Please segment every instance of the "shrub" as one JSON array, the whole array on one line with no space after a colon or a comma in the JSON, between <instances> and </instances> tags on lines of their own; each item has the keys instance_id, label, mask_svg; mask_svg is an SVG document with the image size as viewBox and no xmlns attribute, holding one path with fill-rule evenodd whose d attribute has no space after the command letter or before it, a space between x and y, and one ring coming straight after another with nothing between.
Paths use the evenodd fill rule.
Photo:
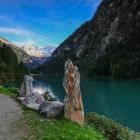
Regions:
<instances>
[{"instance_id":1,"label":"shrub","mask_svg":"<svg viewBox=\"0 0 140 140\"><path fill-rule=\"evenodd\" d=\"M88 124L96 129L100 132L106 137L110 140L135 140L135 135L134 131L131 130L125 127L124 127L120 124L112 120L107 118L107 117L99 115L95 113L89 113L87 116L86 120Z\"/></svg>"},{"instance_id":2,"label":"shrub","mask_svg":"<svg viewBox=\"0 0 140 140\"><path fill-rule=\"evenodd\" d=\"M49 98L49 92L47 91L46 90L44 94L43 92L43 96L45 100L48 100Z\"/></svg>"},{"instance_id":3,"label":"shrub","mask_svg":"<svg viewBox=\"0 0 140 140\"><path fill-rule=\"evenodd\" d=\"M43 94L42 94L45 100L48 101L56 101L58 99L54 97L49 93L50 92L46 90Z\"/></svg>"}]
</instances>

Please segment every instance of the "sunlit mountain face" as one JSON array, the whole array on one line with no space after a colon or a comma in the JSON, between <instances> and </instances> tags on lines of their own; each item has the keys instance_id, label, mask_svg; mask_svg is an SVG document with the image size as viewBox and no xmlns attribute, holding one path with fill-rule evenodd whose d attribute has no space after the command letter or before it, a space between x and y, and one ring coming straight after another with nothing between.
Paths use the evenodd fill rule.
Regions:
<instances>
[{"instance_id":1,"label":"sunlit mountain face","mask_svg":"<svg viewBox=\"0 0 140 140\"><path fill-rule=\"evenodd\" d=\"M51 46L41 47L43 48L37 47L35 47L31 45L27 45L20 47L27 53L31 56L39 58L46 58L50 56L51 56L51 55L55 48Z\"/></svg>"}]
</instances>

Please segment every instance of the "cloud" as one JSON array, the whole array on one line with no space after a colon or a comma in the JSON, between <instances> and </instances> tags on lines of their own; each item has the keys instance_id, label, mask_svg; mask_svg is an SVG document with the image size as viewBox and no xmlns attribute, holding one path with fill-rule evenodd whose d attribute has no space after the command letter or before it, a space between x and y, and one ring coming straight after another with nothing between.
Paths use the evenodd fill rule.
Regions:
<instances>
[{"instance_id":1,"label":"cloud","mask_svg":"<svg viewBox=\"0 0 140 140\"><path fill-rule=\"evenodd\" d=\"M33 40L27 40L23 41L14 41L12 42L18 46L31 45L33 45L37 43Z\"/></svg>"},{"instance_id":2,"label":"cloud","mask_svg":"<svg viewBox=\"0 0 140 140\"><path fill-rule=\"evenodd\" d=\"M8 0L3 0L3 2L0 7L5 8L5 12L0 14L0 21L1 19L0 28L0 36L4 36L7 38L20 45L20 46L26 44L31 44L39 46L44 46L46 45L57 46L68 36L77 28L83 23L88 20L95 11L96 7L101 1L102 0L61 0L63 1L55 0L39 0L41 1L31 0L29 3L28 0L19 0L21 1L15 0L10 1ZM9 10L7 7L7 3L10 8ZM81 14L82 11L84 11L85 12ZM6 14L4 15L1 14Z\"/></svg>"},{"instance_id":3,"label":"cloud","mask_svg":"<svg viewBox=\"0 0 140 140\"><path fill-rule=\"evenodd\" d=\"M6 19L10 17L13 17L15 15L0 15L0 19Z\"/></svg>"},{"instance_id":4,"label":"cloud","mask_svg":"<svg viewBox=\"0 0 140 140\"><path fill-rule=\"evenodd\" d=\"M34 41L31 37L31 39L24 39L20 41L19 40L17 41L12 41L14 44L20 47L26 45L27 46L31 46L29 45L36 47L36 46L40 48L41 48L45 46L51 46L55 48L57 45L51 43L47 40L36 38ZM47 45L44 45L45 44Z\"/></svg>"},{"instance_id":5,"label":"cloud","mask_svg":"<svg viewBox=\"0 0 140 140\"><path fill-rule=\"evenodd\" d=\"M21 35L28 35L33 36L36 35L31 32L27 30L20 29L14 28L4 27L0 27L0 33L10 34L8 33L12 34Z\"/></svg>"},{"instance_id":6,"label":"cloud","mask_svg":"<svg viewBox=\"0 0 140 140\"><path fill-rule=\"evenodd\" d=\"M42 35L37 33L35 33L31 31L26 29L16 28L4 27L0 27L0 33L4 35L4 34L9 35L11 34L12 36L14 35L16 39L12 41L14 42L12 43L14 43L19 46L28 45L39 46L43 46L44 44L53 46L57 46L55 44L51 43L46 35Z\"/></svg>"}]
</instances>

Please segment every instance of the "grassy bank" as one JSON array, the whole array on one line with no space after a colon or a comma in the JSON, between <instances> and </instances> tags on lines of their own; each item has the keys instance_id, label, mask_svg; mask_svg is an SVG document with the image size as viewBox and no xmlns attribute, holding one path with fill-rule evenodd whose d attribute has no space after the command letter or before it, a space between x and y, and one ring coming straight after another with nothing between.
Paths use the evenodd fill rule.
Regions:
<instances>
[{"instance_id":1,"label":"grassy bank","mask_svg":"<svg viewBox=\"0 0 140 140\"><path fill-rule=\"evenodd\" d=\"M21 106L23 109L23 115L21 119L17 122L16 126L19 134L20 134L21 138L21 140L105 140L104 136L98 131L94 129L94 130L90 127L86 125L83 127L82 127L77 124L67 120L62 117L56 118L58 119L53 119L49 120L42 116L37 112L22 106ZM18 89L14 88L6 89L2 87L0 87L0 93L2 93L11 97L16 97Z\"/></svg>"},{"instance_id":2,"label":"grassy bank","mask_svg":"<svg viewBox=\"0 0 140 140\"><path fill-rule=\"evenodd\" d=\"M17 122L16 126L21 137L21 140L106 140L104 139L113 140L140 140L140 134L133 131L129 129L124 127L120 124L104 116L99 115L95 113L89 113L87 117L86 118L86 123L84 127L82 127L77 124L67 120L62 117L60 117L56 119L50 119L52 120L47 119L39 114L39 112L34 111L25 107L21 105L23 109L23 117ZM8 95L15 98L17 96L18 90L17 88L13 88L7 89L0 87L0 93L2 93L6 95Z\"/></svg>"},{"instance_id":3,"label":"grassy bank","mask_svg":"<svg viewBox=\"0 0 140 140\"><path fill-rule=\"evenodd\" d=\"M95 130L94 131L91 127L87 126L82 127L77 124L67 120L62 117L55 119L53 119L49 120L44 117L39 115L38 113L28 109L24 108L23 110L24 114L20 121L17 123L17 127L19 130L22 140L105 140L105 138Z\"/></svg>"}]
</instances>

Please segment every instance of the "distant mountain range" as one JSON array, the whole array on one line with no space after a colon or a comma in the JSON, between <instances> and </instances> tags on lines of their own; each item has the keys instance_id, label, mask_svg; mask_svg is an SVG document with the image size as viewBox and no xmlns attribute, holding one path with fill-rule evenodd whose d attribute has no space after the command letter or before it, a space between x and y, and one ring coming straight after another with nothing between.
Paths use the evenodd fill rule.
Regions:
<instances>
[{"instance_id":1,"label":"distant mountain range","mask_svg":"<svg viewBox=\"0 0 140 140\"><path fill-rule=\"evenodd\" d=\"M26 67L31 69L35 68L39 66L45 62L49 56L51 56L52 53L54 49L54 47L48 46L40 48L38 47L34 47L30 45L31 46L25 46L19 47L12 43L6 39L2 37L0 37L0 42L11 48L16 55L17 57L18 63L23 62L21 63L25 64Z\"/></svg>"},{"instance_id":2,"label":"distant mountain range","mask_svg":"<svg viewBox=\"0 0 140 140\"><path fill-rule=\"evenodd\" d=\"M24 45L26 46L22 46L21 49L26 52L26 53L32 57L33 61L33 62L28 64L27 66L30 68L34 68L38 67L38 66L43 64L47 59L47 58L51 56L53 51L54 51L54 47L50 46L41 47L40 49L40 47L36 47L31 45Z\"/></svg>"},{"instance_id":3,"label":"distant mountain range","mask_svg":"<svg viewBox=\"0 0 140 140\"><path fill-rule=\"evenodd\" d=\"M47 57L46 58L51 56L52 52L54 51L54 47L50 46L41 47L40 49L40 47L36 47L31 45L28 45L20 47L21 49L25 51L25 52L31 56L39 58Z\"/></svg>"},{"instance_id":4,"label":"distant mountain range","mask_svg":"<svg viewBox=\"0 0 140 140\"><path fill-rule=\"evenodd\" d=\"M79 68L81 73L85 75L111 76L114 77L130 77L128 78L136 77L140 77L140 0L102 0L102 1L95 14L93 18L82 25L78 29L56 48L51 57L49 57L45 63L36 69L36 72L41 73L52 73L50 74L63 73L64 71L64 63L67 59L71 59Z\"/></svg>"}]
</instances>

